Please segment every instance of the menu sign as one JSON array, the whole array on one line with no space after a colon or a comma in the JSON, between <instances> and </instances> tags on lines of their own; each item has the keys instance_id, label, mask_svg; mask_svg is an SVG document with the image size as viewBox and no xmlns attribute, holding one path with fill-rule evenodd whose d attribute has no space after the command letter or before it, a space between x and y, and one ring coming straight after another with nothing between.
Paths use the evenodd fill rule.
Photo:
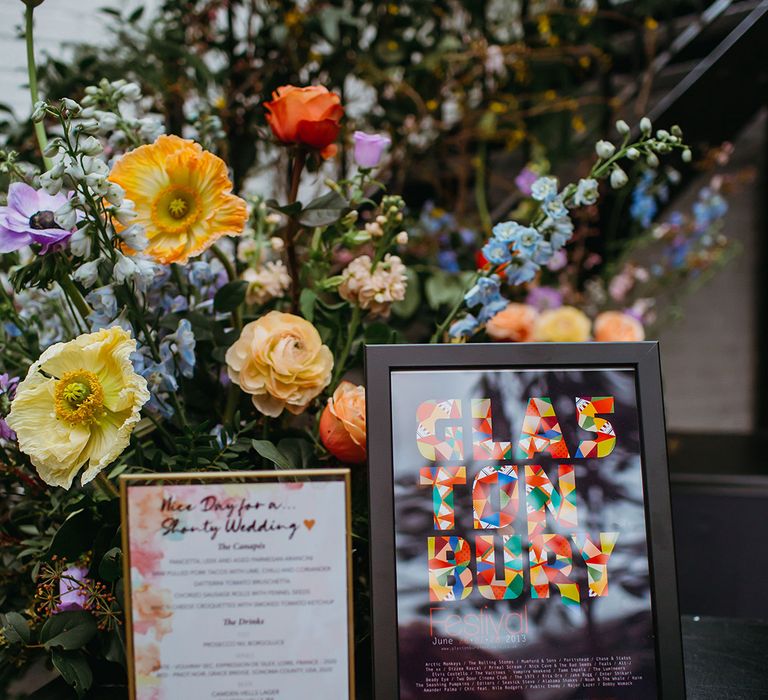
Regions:
<instances>
[{"instance_id":1,"label":"menu sign","mask_svg":"<svg viewBox=\"0 0 768 700\"><path fill-rule=\"evenodd\" d=\"M289 700L306 696L351 698L348 470L314 472L304 470L296 472L200 475L183 474L158 477L128 477L122 482L126 568L130 606L129 631L132 693L135 700L173 700L177 698L264 698Z\"/></svg>"},{"instance_id":2,"label":"menu sign","mask_svg":"<svg viewBox=\"0 0 768 700\"><path fill-rule=\"evenodd\" d=\"M646 481L636 368L618 367L495 368L393 368L389 374L392 513L398 690L401 700L448 698L482 700L584 698L661 698L654 583L652 578Z\"/></svg>"}]
</instances>

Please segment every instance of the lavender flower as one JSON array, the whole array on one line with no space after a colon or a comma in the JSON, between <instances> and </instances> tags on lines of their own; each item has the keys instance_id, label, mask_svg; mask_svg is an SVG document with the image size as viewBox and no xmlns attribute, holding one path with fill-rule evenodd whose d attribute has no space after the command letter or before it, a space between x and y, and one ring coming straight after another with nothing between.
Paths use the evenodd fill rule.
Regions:
<instances>
[{"instance_id":1,"label":"lavender flower","mask_svg":"<svg viewBox=\"0 0 768 700\"><path fill-rule=\"evenodd\" d=\"M76 610L83 610L87 601L87 594L83 589L83 584L86 584L88 569L81 567L69 567L63 571L59 584L60 601L55 612L62 612Z\"/></svg>"},{"instance_id":2,"label":"lavender flower","mask_svg":"<svg viewBox=\"0 0 768 700\"><path fill-rule=\"evenodd\" d=\"M354 147L354 158L359 167L364 168L372 168L378 166L384 152L391 144L391 140L388 136L379 134L370 134L360 131L355 131L353 135Z\"/></svg>"},{"instance_id":3,"label":"lavender flower","mask_svg":"<svg viewBox=\"0 0 768 700\"><path fill-rule=\"evenodd\" d=\"M48 252L51 247L68 239L72 235L72 230L65 229L58 225L54 218L55 212L68 203L68 196L63 194L50 195L42 190L36 190L23 182L14 182L9 186L7 206L0 207L0 253L13 252L33 243L43 246L42 253Z\"/></svg>"},{"instance_id":4,"label":"lavender flower","mask_svg":"<svg viewBox=\"0 0 768 700\"><path fill-rule=\"evenodd\" d=\"M537 173L526 166L514 179L515 184L523 195L530 196L532 193L532 186L538 178Z\"/></svg>"},{"instance_id":5,"label":"lavender flower","mask_svg":"<svg viewBox=\"0 0 768 700\"><path fill-rule=\"evenodd\" d=\"M534 287L529 293L526 299L526 303L540 311L552 309L562 306L563 301L562 294L556 289L549 287Z\"/></svg>"}]
</instances>

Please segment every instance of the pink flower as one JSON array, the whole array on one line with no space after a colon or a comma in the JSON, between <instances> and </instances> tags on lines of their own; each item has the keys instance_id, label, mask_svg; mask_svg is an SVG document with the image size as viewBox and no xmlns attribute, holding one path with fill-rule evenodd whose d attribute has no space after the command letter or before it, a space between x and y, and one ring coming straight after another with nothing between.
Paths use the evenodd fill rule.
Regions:
<instances>
[{"instance_id":1,"label":"pink flower","mask_svg":"<svg viewBox=\"0 0 768 700\"><path fill-rule=\"evenodd\" d=\"M371 168L375 167L379 164L384 152L391 144L391 140L388 136L379 134L370 134L360 131L355 131L353 135L354 145L354 158L359 167L364 168Z\"/></svg>"}]
</instances>

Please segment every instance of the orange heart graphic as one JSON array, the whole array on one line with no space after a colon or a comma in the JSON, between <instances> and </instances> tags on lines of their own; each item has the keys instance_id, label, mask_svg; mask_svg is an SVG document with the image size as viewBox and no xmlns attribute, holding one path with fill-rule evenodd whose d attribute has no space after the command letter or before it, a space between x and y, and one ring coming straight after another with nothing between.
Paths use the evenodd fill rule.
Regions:
<instances>
[{"instance_id":1,"label":"orange heart graphic","mask_svg":"<svg viewBox=\"0 0 768 700\"><path fill-rule=\"evenodd\" d=\"M305 518L304 523L308 530L310 530L314 527L315 523L315 519L306 519Z\"/></svg>"}]
</instances>

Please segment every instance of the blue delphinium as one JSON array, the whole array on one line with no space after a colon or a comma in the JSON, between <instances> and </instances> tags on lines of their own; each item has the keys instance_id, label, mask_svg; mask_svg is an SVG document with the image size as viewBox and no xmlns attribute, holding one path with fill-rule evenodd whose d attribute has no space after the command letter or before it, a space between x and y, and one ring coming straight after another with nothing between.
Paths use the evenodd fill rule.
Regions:
<instances>
[{"instance_id":1,"label":"blue delphinium","mask_svg":"<svg viewBox=\"0 0 768 700\"><path fill-rule=\"evenodd\" d=\"M480 324L477 318L471 314L467 314L467 315L453 323L448 330L449 337L453 339L458 339L468 337L474 334L478 329Z\"/></svg>"},{"instance_id":2,"label":"blue delphinium","mask_svg":"<svg viewBox=\"0 0 768 700\"><path fill-rule=\"evenodd\" d=\"M558 192L558 182L556 178L548 176L540 177L531 185L531 196L536 200L542 202L547 202L557 196Z\"/></svg>"},{"instance_id":3,"label":"blue delphinium","mask_svg":"<svg viewBox=\"0 0 768 700\"><path fill-rule=\"evenodd\" d=\"M632 219L638 222L644 227L649 227L659 209L655 197L652 192L652 187L656 174L654 170L648 170L643 172L637 184L633 190L631 196L630 215Z\"/></svg>"},{"instance_id":4,"label":"blue delphinium","mask_svg":"<svg viewBox=\"0 0 768 700\"><path fill-rule=\"evenodd\" d=\"M150 395L150 399L144 408L167 418L174 414L174 410L169 402L169 394L178 391L178 383L175 376L172 362L164 359L157 363L152 359L148 349L144 346L140 346L136 352L132 354L132 359L136 372L145 378Z\"/></svg>"},{"instance_id":5,"label":"blue delphinium","mask_svg":"<svg viewBox=\"0 0 768 700\"><path fill-rule=\"evenodd\" d=\"M497 265L509 262L512 258L512 254L509 243L492 237L482 248L482 254L489 262Z\"/></svg>"},{"instance_id":6,"label":"blue delphinium","mask_svg":"<svg viewBox=\"0 0 768 700\"><path fill-rule=\"evenodd\" d=\"M178 368L183 376L189 378L193 377L196 359L195 352L196 340L188 319L181 319L178 324L176 331L163 339L160 350L162 358L167 360L175 359Z\"/></svg>"}]
</instances>

